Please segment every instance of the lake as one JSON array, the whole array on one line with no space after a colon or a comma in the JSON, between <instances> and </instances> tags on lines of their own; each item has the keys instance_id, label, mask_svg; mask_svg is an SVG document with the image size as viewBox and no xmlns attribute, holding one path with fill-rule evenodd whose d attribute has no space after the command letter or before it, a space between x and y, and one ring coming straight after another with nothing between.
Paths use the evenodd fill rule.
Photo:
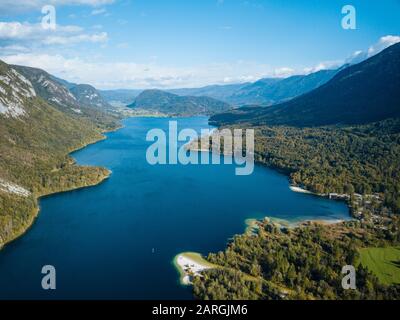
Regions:
<instances>
[{"instance_id":1,"label":"lake","mask_svg":"<svg viewBox=\"0 0 400 320\"><path fill-rule=\"evenodd\" d=\"M233 235L244 232L246 219L269 216L294 221L306 219L349 219L348 207L343 203L310 195L292 192L287 177L263 166L257 165L252 176L235 176L235 165L166 165L152 166L146 162L146 151L151 142L147 142L145 138L149 129L160 128L168 131L168 118L132 118L124 120L124 128L107 134L108 139L92 145L73 154L79 164L104 166L112 170L111 178L97 186L42 198L40 202L41 211L35 223L25 235L5 247L0 253L0 299L191 299L191 288L179 285L179 276L172 263L176 254L185 251L193 251L205 254L222 250ZM46 291L41 288L41 270L43 265L54 265L57 272L57 290ZM188 128L196 129L209 128L206 117L177 118L179 129Z\"/></svg>"}]
</instances>

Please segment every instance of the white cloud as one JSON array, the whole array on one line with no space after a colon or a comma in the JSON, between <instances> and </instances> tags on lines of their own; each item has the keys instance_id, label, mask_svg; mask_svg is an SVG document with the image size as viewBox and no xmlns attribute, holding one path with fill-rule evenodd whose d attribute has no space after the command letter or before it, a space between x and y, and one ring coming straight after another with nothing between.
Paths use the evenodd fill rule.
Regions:
<instances>
[{"instance_id":1,"label":"white cloud","mask_svg":"<svg viewBox=\"0 0 400 320\"><path fill-rule=\"evenodd\" d=\"M330 61L325 61L321 62L314 66L305 68L302 71L304 72L298 72L301 74L308 74L317 72L323 70L336 69L343 65L344 64L344 60L334 60Z\"/></svg>"},{"instance_id":2,"label":"white cloud","mask_svg":"<svg viewBox=\"0 0 400 320\"><path fill-rule=\"evenodd\" d=\"M345 64L356 64L361 62L379 53L390 46L400 42L400 36L387 35L380 38L378 42L369 47L367 50L357 50L351 55L345 59L341 60L325 61L320 63L313 67L308 68L304 68L303 73L307 73L306 74L322 70L339 68Z\"/></svg>"},{"instance_id":3,"label":"white cloud","mask_svg":"<svg viewBox=\"0 0 400 320\"><path fill-rule=\"evenodd\" d=\"M8 45L4 46L0 46L0 53L1 51L3 55L10 55L18 53L26 53L30 52L30 49L24 46L20 45Z\"/></svg>"},{"instance_id":4,"label":"white cloud","mask_svg":"<svg viewBox=\"0 0 400 320\"><path fill-rule=\"evenodd\" d=\"M107 10L104 8L98 8L100 9L95 9L91 11L91 15L101 15L107 13Z\"/></svg>"},{"instance_id":5,"label":"white cloud","mask_svg":"<svg viewBox=\"0 0 400 320\"><path fill-rule=\"evenodd\" d=\"M50 36L43 40L44 45L45 44L54 45L66 45L84 42L100 43L104 43L108 40L108 36L106 32L100 32L102 33L89 35L90 34L82 34L74 36Z\"/></svg>"},{"instance_id":6,"label":"white cloud","mask_svg":"<svg viewBox=\"0 0 400 320\"><path fill-rule=\"evenodd\" d=\"M105 42L108 40L108 36L105 32L90 34L84 33L84 30L80 27L71 25L65 26L57 25L56 30L52 30L44 29L40 23L35 24L15 22L0 22L0 41L7 41L13 44L24 43L27 47L29 44L34 45L40 44L47 45L62 45L73 44L81 42L90 42L94 43L99 42Z\"/></svg>"},{"instance_id":7,"label":"white cloud","mask_svg":"<svg viewBox=\"0 0 400 320\"><path fill-rule=\"evenodd\" d=\"M162 66L154 62L146 64L140 64L132 62L121 62L117 63L111 62L98 63L78 58L66 58L61 55L38 54L28 53L16 53L18 54L0 56L0 58L8 63L24 65L41 68L52 74L73 82L80 83L88 83L100 88L172 88L201 86L213 83L233 83L249 81L254 81L262 77L266 74L273 74L273 71L268 66L241 61L232 63L215 64L185 68L181 67L176 67Z\"/></svg>"},{"instance_id":8,"label":"white cloud","mask_svg":"<svg viewBox=\"0 0 400 320\"><path fill-rule=\"evenodd\" d=\"M137 63L129 61L123 62L98 62L89 58L85 59L81 57L67 57L60 54L52 54L40 52L28 52L25 43L19 44L10 44L0 48L1 59L9 63L31 66L41 68L61 78L78 83L88 83L102 89L131 88L162 88L197 87L212 84L223 84L245 82L252 82L264 77L286 77L296 74L306 74L321 70L339 68L347 59L321 62L311 68L297 69L287 66L274 69L267 64L245 61L239 61L182 67L161 65L155 57L148 57L148 63ZM100 42L105 41L107 34L97 34L97 36L90 36L78 30L74 32L74 28L69 28L70 32L60 38L44 38L54 44L61 44L85 41ZM378 52L398 39L393 36L381 37L378 43L371 47L370 52ZM363 59L366 51L357 51L352 55L352 59ZM18 35L24 39L32 34L23 30L19 34L17 31L14 37ZM121 42L115 46L122 48L126 47L127 43Z\"/></svg>"},{"instance_id":9,"label":"white cloud","mask_svg":"<svg viewBox=\"0 0 400 320\"><path fill-rule=\"evenodd\" d=\"M11 13L28 12L26 11L40 10L43 6L48 5L60 6L75 5L83 5L95 7L110 4L114 2L114 0L0 0L0 15L6 15Z\"/></svg>"},{"instance_id":10,"label":"white cloud","mask_svg":"<svg viewBox=\"0 0 400 320\"><path fill-rule=\"evenodd\" d=\"M359 50L355 52L349 57L345 60L345 63L354 64L358 63L379 53L390 46L400 42L400 36L387 35L382 37L381 37L378 42L369 47L368 50Z\"/></svg>"},{"instance_id":11,"label":"white cloud","mask_svg":"<svg viewBox=\"0 0 400 320\"><path fill-rule=\"evenodd\" d=\"M400 42L400 36L386 35L388 36L381 37L379 41L368 49L368 57L370 57L376 54L389 47L390 46Z\"/></svg>"},{"instance_id":12,"label":"white cloud","mask_svg":"<svg viewBox=\"0 0 400 320\"><path fill-rule=\"evenodd\" d=\"M295 74L295 70L291 68L287 67L283 67L281 68L275 69L273 75L274 77L283 78L291 76Z\"/></svg>"},{"instance_id":13,"label":"white cloud","mask_svg":"<svg viewBox=\"0 0 400 320\"><path fill-rule=\"evenodd\" d=\"M29 23L11 22L0 22L0 40L29 40L33 39L44 38L50 34L58 33L62 33L64 34L81 32L83 29L77 26L62 26L58 25L55 31L46 29L42 27L41 23L33 24Z\"/></svg>"},{"instance_id":14,"label":"white cloud","mask_svg":"<svg viewBox=\"0 0 400 320\"><path fill-rule=\"evenodd\" d=\"M349 64L356 64L361 62L368 58L368 54L366 51L358 50L351 55L351 56L346 59L344 63Z\"/></svg>"}]
</instances>

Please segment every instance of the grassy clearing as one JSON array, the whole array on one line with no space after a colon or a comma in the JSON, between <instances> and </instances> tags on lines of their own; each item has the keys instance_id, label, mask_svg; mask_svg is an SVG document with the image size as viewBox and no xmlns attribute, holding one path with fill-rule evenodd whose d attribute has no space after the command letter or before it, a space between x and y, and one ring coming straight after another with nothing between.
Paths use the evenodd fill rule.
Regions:
<instances>
[{"instance_id":1,"label":"grassy clearing","mask_svg":"<svg viewBox=\"0 0 400 320\"><path fill-rule=\"evenodd\" d=\"M368 267L368 269L376 275L382 283L387 285L396 283L400 283L400 247L388 247L386 248L365 248L360 250L360 261L362 265Z\"/></svg>"}]
</instances>

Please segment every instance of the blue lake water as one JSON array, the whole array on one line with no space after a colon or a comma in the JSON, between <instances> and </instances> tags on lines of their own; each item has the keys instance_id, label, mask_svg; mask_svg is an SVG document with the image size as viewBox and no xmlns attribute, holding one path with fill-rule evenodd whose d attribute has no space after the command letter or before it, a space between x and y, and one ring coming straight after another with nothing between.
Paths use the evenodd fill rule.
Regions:
<instances>
[{"instance_id":1,"label":"blue lake water","mask_svg":"<svg viewBox=\"0 0 400 320\"><path fill-rule=\"evenodd\" d=\"M146 160L146 149L151 143L145 140L147 131L152 128L168 129L168 118L131 118L124 120L124 129L107 134L108 139L81 150L73 154L79 164L104 166L113 171L111 178L97 186L42 198L40 202L41 210L38 218L30 230L22 237L8 245L0 253L0 299L191 299L191 288L180 286L178 275L172 263L174 256L182 251L194 251L206 254L211 251L223 250L229 238L244 231L246 219L270 216L294 221L304 219L348 219L348 210L345 204L309 195L295 193L290 190L287 177L267 168L257 165L253 174L249 176L235 176L234 165L172 165L150 166ZM43 265L54 265L57 272L57 290L45 292L41 287L41 270ZM207 118L203 117L177 119L179 129L190 128L198 130L208 127Z\"/></svg>"}]
</instances>

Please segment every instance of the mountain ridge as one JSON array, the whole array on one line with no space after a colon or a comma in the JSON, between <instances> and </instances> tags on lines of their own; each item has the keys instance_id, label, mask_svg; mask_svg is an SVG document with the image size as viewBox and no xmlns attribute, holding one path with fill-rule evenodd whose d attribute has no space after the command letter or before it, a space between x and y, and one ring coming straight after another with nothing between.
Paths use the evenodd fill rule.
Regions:
<instances>
[{"instance_id":1,"label":"mountain ridge","mask_svg":"<svg viewBox=\"0 0 400 320\"><path fill-rule=\"evenodd\" d=\"M71 98L64 89L59 87L48 78L48 74L41 70L37 71L36 76L30 76L37 80L32 81L18 70L12 66L0 61L0 215L0 247L25 232L33 222L38 212L39 208L37 200L39 196L75 189L96 184L100 182L110 174L108 170L98 167L78 166L68 154L72 151L104 138L102 132L116 127L117 122L100 112L84 114L71 111L71 106L63 106L52 101L50 91L65 94L64 99ZM81 107L74 102L73 107Z\"/></svg>"},{"instance_id":2,"label":"mountain ridge","mask_svg":"<svg viewBox=\"0 0 400 320\"><path fill-rule=\"evenodd\" d=\"M146 90L137 96L134 102L127 107L139 109L155 112L158 112L169 115L187 116L194 115L208 115L230 109L230 105L224 102L209 97L199 96L201 97L189 96L179 96L165 91L154 89Z\"/></svg>"},{"instance_id":3,"label":"mountain ridge","mask_svg":"<svg viewBox=\"0 0 400 320\"><path fill-rule=\"evenodd\" d=\"M102 99L100 95L95 88L89 85L82 85L72 84L66 81L58 78L41 69L37 68L15 65L10 65L11 68L16 70L31 82L38 96L42 98L48 103L65 113L90 121L94 121L99 125L104 126L104 129L107 130L115 125L116 117L107 111L113 108ZM91 100L85 96L89 96L97 96L97 99ZM68 89L66 84L70 84L71 89Z\"/></svg>"},{"instance_id":4,"label":"mountain ridge","mask_svg":"<svg viewBox=\"0 0 400 320\"><path fill-rule=\"evenodd\" d=\"M255 108L251 110L240 109L210 117L210 123L220 125L245 122L257 125L268 125L317 126L340 124L360 124L383 120L388 118L400 116L400 44L395 44L376 55L358 64L352 65L340 71L328 82L312 91L295 98L289 101L266 108Z\"/></svg>"}]
</instances>

